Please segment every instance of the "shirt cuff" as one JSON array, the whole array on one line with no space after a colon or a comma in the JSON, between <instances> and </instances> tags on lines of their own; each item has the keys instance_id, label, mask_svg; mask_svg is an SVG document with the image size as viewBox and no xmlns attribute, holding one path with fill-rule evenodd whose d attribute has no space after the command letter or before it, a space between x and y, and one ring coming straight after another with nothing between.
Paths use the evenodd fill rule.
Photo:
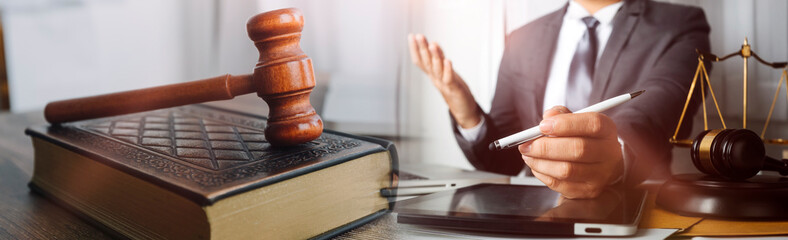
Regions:
<instances>
[{"instance_id":1,"label":"shirt cuff","mask_svg":"<svg viewBox=\"0 0 788 240\"><path fill-rule=\"evenodd\" d=\"M615 181L611 182L610 185L614 185L619 183L623 181L627 171L628 163L630 159L627 159L627 154L625 153L626 149L625 147L625 143L621 137L617 138L621 146L622 160L624 165L624 169L621 175L618 176Z\"/></svg>"},{"instance_id":2,"label":"shirt cuff","mask_svg":"<svg viewBox=\"0 0 788 240\"><path fill-rule=\"evenodd\" d=\"M485 119L482 115L480 118L480 122L476 125L470 128L466 129L461 127L462 126L457 125L457 128L460 133L465 140L469 142L473 142L477 140L480 136L482 132L484 123L485 123Z\"/></svg>"}]
</instances>

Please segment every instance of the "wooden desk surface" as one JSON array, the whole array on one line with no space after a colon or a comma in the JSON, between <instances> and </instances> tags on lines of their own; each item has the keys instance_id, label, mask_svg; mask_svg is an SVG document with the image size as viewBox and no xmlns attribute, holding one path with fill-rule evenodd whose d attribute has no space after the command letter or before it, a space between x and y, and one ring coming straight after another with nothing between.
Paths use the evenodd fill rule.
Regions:
<instances>
[{"instance_id":1,"label":"wooden desk surface","mask_svg":"<svg viewBox=\"0 0 788 240\"><path fill-rule=\"evenodd\" d=\"M30 138L24 134L24 129L29 126L46 124L42 111L37 111L19 114L12 114L6 113L0 114L0 239L109 239L113 236L92 225L46 198L29 190L27 184L32 176L34 164L33 150ZM337 239L386 239L404 237L403 232L393 216L388 215L337 237ZM268 109L258 109L257 114L265 114ZM217 104L223 108L228 106Z\"/></svg>"},{"instance_id":2,"label":"wooden desk surface","mask_svg":"<svg viewBox=\"0 0 788 240\"><path fill-rule=\"evenodd\" d=\"M106 233L46 198L29 190L27 185L32 176L34 165L34 153L30 138L24 134L25 127L46 124L42 110L18 114L0 113L0 239L110 239L114 237L110 234ZM369 231L378 232L381 228L385 231L394 231L387 228L393 220L389 215L369 224L339 236L340 239L353 239L359 234ZM391 236L391 234L384 234L380 236Z\"/></svg>"},{"instance_id":3,"label":"wooden desk surface","mask_svg":"<svg viewBox=\"0 0 788 240\"><path fill-rule=\"evenodd\" d=\"M30 191L27 185L32 176L34 162L32 145L30 139L24 133L24 129L28 126L45 124L42 111L20 114L0 113L0 239L111 239L110 235L105 233L45 198Z\"/></svg>"},{"instance_id":4,"label":"wooden desk surface","mask_svg":"<svg viewBox=\"0 0 788 240\"><path fill-rule=\"evenodd\" d=\"M34 165L33 148L29 137L24 134L24 129L29 126L46 124L42 110L18 114L0 113L0 239L111 239L113 236L103 231L49 200L29 190L27 184L31 178ZM378 239L407 238L407 234L402 231L393 216L387 215L376 220L337 237L337 239ZM692 225L700 220L700 218L683 217L661 210L657 210L645 215L640 227L673 228L684 228ZM776 229L782 229L788 222L775 222L767 226ZM256 114L266 114L268 110L257 105L250 105L256 109ZM668 222L657 220L661 219L672 219ZM653 195L649 201L653 206ZM227 107L217 103L217 106Z\"/></svg>"}]
</instances>

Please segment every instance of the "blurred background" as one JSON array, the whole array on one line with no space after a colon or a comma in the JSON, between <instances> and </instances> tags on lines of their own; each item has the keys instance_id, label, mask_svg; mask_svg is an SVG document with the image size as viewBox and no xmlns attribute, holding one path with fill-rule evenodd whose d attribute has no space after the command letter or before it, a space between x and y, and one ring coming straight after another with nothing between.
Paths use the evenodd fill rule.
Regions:
<instances>
[{"instance_id":1,"label":"blurred background","mask_svg":"<svg viewBox=\"0 0 788 240\"><path fill-rule=\"evenodd\" d=\"M478 102L485 111L489 110L496 82L498 68L507 33L543 15L561 8L567 1L507 0L411 0L395 1L373 0L95 0L0 0L0 23L3 45L0 72L0 108L14 113L41 110L48 101L161 85L210 77L226 73L239 74L250 73L257 59L257 52L246 34L245 23L250 16L265 11L288 7L300 8L306 18L301 47L313 59L318 85L312 97L328 128L359 134L377 136L397 140L401 161L434 163L471 169L454 140L445 103L424 74L410 63L406 39L407 33L421 33L440 44L460 75L466 80ZM788 0L688 0L671 2L698 6L704 9L711 26L712 52L720 56L739 50L744 37L748 37L754 51L767 61L788 61ZM710 77L729 128L741 128L741 59L715 64ZM755 64L751 60L750 71L748 128L760 133L782 71ZM784 89L777 102L767 136L788 138L788 106ZM674 172L692 171L687 149L674 149ZM248 111L265 115L264 102L255 96L229 101L230 105L261 106ZM769 146L769 155L780 156L784 146ZM702 128L702 117L697 114L694 135ZM710 111L710 123L717 124L716 112Z\"/></svg>"}]
</instances>

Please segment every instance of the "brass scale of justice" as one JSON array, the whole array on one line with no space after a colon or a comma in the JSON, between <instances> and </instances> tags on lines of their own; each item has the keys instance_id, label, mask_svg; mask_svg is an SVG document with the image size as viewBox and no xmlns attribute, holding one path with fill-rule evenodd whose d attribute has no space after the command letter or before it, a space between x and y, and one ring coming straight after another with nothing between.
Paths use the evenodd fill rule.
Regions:
<instances>
[{"instance_id":1,"label":"brass scale of justice","mask_svg":"<svg viewBox=\"0 0 788 240\"><path fill-rule=\"evenodd\" d=\"M676 139L686 112L694 91L696 84L700 78L700 84L702 105L704 122L704 130L709 130L708 125L705 94L705 85L708 85L709 91L711 95L723 128L727 128L710 82L708 73L704 63L705 58L715 62L720 62L735 56L741 56L743 60L743 109L742 128L746 128L747 124L748 88L748 57L754 57L758 62L776 69L782 68L782 73L763 128L760 135L761 139L766 143L775 144L788 145L788 140L780 138L772 139L768 139L764 138L768 126L783 83L788 75L788 62L777 62L771 63L766 61L761 58L753 51L746 38L740 50L720 58L715 55L708 53L704 53L696 49L698 56L698 65L681 115L673 136L670 140L673 145L684 147L691 147L692 143L692 139ZM788 103L788 83L786 83L786 100Z\"/></svg>"},{"instance_id":2,"label":"brass scale of justice","mask_svg":"<svg viewBox=\"0 0 788 240\"><path fill-rule=\"evenodd\" d=\"M788 103L788 62L768 62L759 57L752 49L745 38L740 50L720 58L713 54L695 50L698 54L698 65L686 99L685 104L674 133L669 141L676 146L689 147L693 165L704 174L685 174L675 175L661 186L655 203L665 209L682 215L741 220L788 220L788 204L783 202L788 196L788 163L786 159L778 160L765 155L764 143L783 145L788 145L788 140L780 138L769 139L765 138L767 128L769 124L782 86L785 81L786 99ZM734 56L741 56L743 60L743 108L742 129L728 129L723 118L706 69L704 61L721 62ZM748 60L752 56L759 62L775 69L782 69L782 73L763 128L760 135L747 129L747 112ZM700 82L704 129L695 139L676 139L698 82ZM709 129L706 105L706 85L710 93L722 125L723 129ZM776 171L783 176L769 175L757 175L761 170Z\"/></svg>"}]
</instances>

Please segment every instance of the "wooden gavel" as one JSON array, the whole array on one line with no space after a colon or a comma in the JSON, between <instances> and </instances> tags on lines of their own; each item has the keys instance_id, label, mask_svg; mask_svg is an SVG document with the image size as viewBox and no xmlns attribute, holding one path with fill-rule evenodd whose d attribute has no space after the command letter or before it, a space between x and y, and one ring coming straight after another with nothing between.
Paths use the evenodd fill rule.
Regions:
<instances>
[{"instance_id":1,"label":"wooden gavel","mask_svg":"<svg viewBox=\"0 0 788 240\"><path fill-rule=\"evenodd\" d=\"M322 134L323 124L309 101L309 95L315 85L312 61L301 49L299 43L303 26L303 16L298 9L281 9L259 14L249 19L247 26L248 35L258 49L260 56L252 74L235 76L228 74L203 80L81 98L51 102L45 108L45 119L52 124L126 114L211 101L232 99L236 96L255 92L270 106L268 121L264 131L267 141L276 146L285 146L298 144L314 140Z\"/></svg>"}]
</instances>

